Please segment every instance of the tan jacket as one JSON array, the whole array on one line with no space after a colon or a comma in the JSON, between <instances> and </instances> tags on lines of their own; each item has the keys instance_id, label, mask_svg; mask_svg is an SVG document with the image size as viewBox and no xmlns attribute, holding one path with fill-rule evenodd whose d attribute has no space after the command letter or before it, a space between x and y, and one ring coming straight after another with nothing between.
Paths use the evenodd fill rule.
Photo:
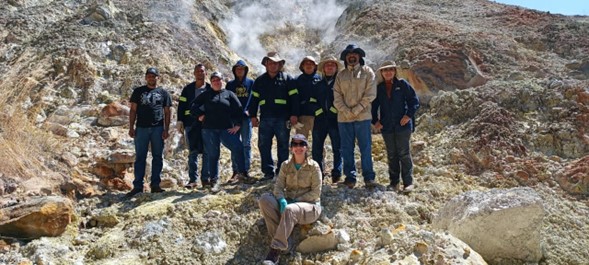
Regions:
<instances>
[{"instance_id":1,"label":"tan jacket","mask_svg":"<svg viewBox=\"0 0 589 265\"><path fill-rule=\"evenodd\" d=\"M376 92L375 75L372 69L367 66L358 64L353 67L349 66L341 71L337 74L334 86L334 105L338 112L338 122L349 122L371 120L371 103L376 97Z\"/></svg>"},{"instance_id":2,"label":"tan jacket","mask_svg":"<svg viewBox=\"0 0 589 265\"><path fill-rule=\"evenodd\" d=\"M273 192L275 198L279 199L284 198L300 202L319 203L320 199L322 184L321 170L318 163L313 160L308 156L307 159L300 169L296 171L294 159L292 156L290 159L282 163L279 174L276 179Z\"/></svg>"}]
</instances>

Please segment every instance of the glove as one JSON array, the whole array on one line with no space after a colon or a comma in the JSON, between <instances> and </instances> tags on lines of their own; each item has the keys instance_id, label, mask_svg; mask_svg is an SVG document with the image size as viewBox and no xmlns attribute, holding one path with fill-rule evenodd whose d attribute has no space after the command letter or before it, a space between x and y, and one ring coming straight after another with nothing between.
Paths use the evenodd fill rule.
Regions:
<instances>
[{"instance_id":1,"label":"glove","mask_svg":"<svg viewBox=\"0 0 589 265\"><path fill-rule=\"evenodd\" d=\"M284 212L287 205L288 204L286 199L284 198L282 198L278 200L279 206L279 210L281 214Z\"/></svg>"}]
</instances>

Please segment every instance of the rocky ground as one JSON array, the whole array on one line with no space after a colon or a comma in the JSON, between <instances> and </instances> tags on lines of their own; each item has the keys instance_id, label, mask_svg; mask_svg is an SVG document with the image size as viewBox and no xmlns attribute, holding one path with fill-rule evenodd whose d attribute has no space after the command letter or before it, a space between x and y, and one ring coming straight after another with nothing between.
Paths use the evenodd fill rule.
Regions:
<instances>
[{"instance_id":1,"label":"rocky ground","mask_svg":"<svg viewBox=\"0 0 589 265\"><path fill-rule=\"evenodd\" d=\"M176 132L168 139L163 183L169 191L161 194L143 194L130 201L121 200L132 179L133 144L127 134L128 100L132 88L140 84L147 65L161 68L164 86L177 98L183 85L191 81L191 70L196 61L227 74L234 60L243 57L252 65L252 74L257 74L266 49L277 49L287 57L287 70L294 74L299 59L306 55L338 54L347 43L357 43L367 51L367 63L375 69L382 60L394 59L401 65L399 73L416 87L423 104L417 116L417 129L413 137L416 191L407 195L385 190L388 179L383 139L374 134L373 155L378 182L384 186L368 191L361 186L353 191L325 182L322 198L324 213L318 225L299 228L292 241L302 248L286 253L280 261L290 264L534 264L589 264L589 201L589 49L589 26L587 18L555 15L480 0L458 1L326 1L319 16L311 1L300 1L298 6L287 4L268 11L265 0L247 4L224 0L186 1L88 1L13 0L0 7L0 87L1 91L0 140L0 264L254 264L265 256L269 240L257 208L257 197L271 190L271 183L227 186L217 195L205 190L188 191L180 187L186 180L186 154L181 135ZM513 252L494 246L496 235L506 231L530 240L523 242L512 239L499 240L499 246L508 246ZM464 224L466 236L450 226L440 229L447 215L453 224L480 223L485 231ZM231 174L229 157L225 149L221 159L223 179ZM260 176L258 153L255 146L252 176ZM266 20L256 19L261 11L273 14ZM467 206L463 212L454 212L456 203ZM333 249L317 251L328 245Z\"/></svg>"}]
</instances>

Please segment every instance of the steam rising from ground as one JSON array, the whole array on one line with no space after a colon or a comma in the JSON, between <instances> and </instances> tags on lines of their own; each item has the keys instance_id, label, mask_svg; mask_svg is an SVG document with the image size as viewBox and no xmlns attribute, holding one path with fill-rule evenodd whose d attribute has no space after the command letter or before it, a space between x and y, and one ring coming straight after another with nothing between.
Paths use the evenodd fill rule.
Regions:
<instances>
[{"instance_id":1,"label":"steam rising from ground","mask_svg":"<svg viewBox=\"0 0 589 265\"><path fill-rule=\"evenodd\" d=\"M269 0L260 0L256 2L241 1L232 8L235 15L221 22L221 24L228 36L229 47L260 70L262 70L260 63L268 51L277 50L286 60L288 65L296 67L301 59L306 55L319 56L323 47L333 41L336 37L335 24L345 8L337 4L335 0L322 1L318 0L277 1Z\"/></svg>"}]
</instances>

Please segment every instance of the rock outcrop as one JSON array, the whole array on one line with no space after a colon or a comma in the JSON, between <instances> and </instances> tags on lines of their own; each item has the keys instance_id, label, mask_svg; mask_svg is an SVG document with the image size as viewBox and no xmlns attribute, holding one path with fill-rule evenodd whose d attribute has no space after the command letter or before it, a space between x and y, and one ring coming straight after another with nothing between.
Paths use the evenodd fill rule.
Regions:
<instances>
[{"instance_id":1,"label":"rock outcrop","mask_svg":"<svg viewBox=\"0 0 589 265\"><path fill-rule=\"evenodd\" d=\"M73 206L71 200L61 197L51 196L33 199L20 204L0 209L0 234L13 237L27 239L32 239L47 236L59 236L65 231L72 218L73 212Z\"/></svg>"},{"instance_id":2,"label":"rock outcrop","mask_svg":"<svg viewBox=\"0 0 589 265\"><path fill-rule=\"evenodd\" d=\"M536 192L529 188L516 188L507 190L500 190L496 189L485 192L475 191L469 191L454 198L441 208L431 225L435 228L446 230L466 243L485 258L485 260L495 262L502 260L517 260L529 262L539 262L543 255L540 234L545 211L541 199Z\"/></svg>"}]
</instances>

